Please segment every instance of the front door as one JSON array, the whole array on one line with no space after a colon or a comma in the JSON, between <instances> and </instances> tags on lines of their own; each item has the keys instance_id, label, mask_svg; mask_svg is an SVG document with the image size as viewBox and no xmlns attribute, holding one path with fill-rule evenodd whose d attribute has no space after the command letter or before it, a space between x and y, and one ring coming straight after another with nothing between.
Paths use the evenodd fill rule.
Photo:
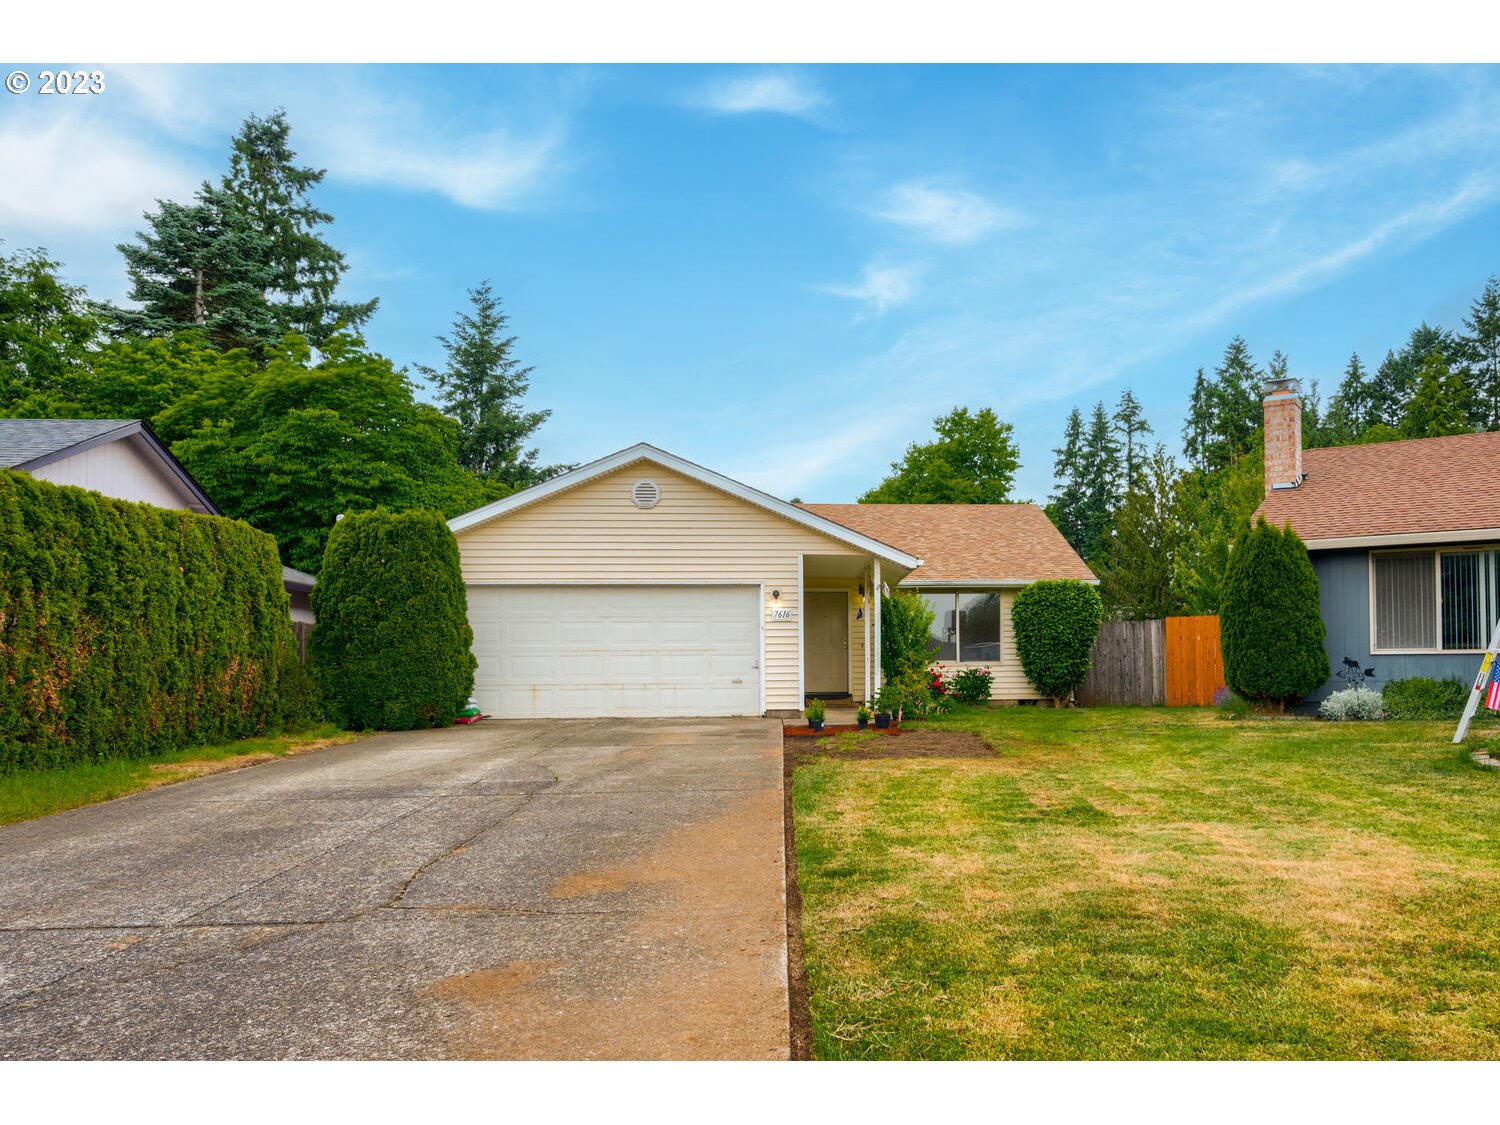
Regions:
<instances>
[{"instance_id":1,"label":"front door","mask_svg":"<svg viewBox=\"0 0 1500 1125\"><path fill-rule=\"evenodd\" d=\"M804 634L806 666L804 688L808 694L841 694L849 692L849 607L847 591L808 591Z\"/></svg>"}]
</instances>

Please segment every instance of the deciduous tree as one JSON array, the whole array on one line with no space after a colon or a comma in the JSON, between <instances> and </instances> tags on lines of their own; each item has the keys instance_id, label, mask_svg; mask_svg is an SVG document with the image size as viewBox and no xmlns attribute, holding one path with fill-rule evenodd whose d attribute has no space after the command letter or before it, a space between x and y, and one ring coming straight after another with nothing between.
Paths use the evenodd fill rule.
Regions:
<instances>
[{"instance_id":1,"label":"deciduous tree","mask_svg":"<svg viewBox=\"0 0 1500 1125\"><path fill-rule=\"evenodd\" d=\"M861 503L1007 503L1020 460L1011 424L1000 421L991 408L983 408L971 414L968 408L960 407L934 420L937 437L932 442L910 444L902 461L893 463L891 475L859 498Z\"/></svg>"}]
</instances>

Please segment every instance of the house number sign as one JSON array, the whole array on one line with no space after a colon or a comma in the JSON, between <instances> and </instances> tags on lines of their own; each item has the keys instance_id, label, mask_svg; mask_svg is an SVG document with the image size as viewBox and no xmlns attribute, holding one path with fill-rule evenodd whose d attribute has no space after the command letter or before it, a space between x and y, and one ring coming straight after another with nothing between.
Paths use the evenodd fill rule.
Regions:
<instances>
[{"instance_id":1,"label":"house number sign","mask_svg":"<svg viewBox=\"0 0 1500 1125\"><path fill-rule=\"evenodd\" d=\"M793 620L793 610L790 608L772 608L770 621L783 621L788 622Z\"/></svg>"}]
</instances>

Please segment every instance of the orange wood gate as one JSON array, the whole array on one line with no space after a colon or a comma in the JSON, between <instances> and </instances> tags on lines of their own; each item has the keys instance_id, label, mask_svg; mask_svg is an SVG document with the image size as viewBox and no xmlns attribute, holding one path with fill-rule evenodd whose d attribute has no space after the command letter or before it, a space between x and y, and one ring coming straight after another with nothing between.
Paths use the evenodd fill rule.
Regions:
<instances>
[{"instance_id":1,"label":"orange wood gate","mask_svg":"<svg viewBox=\"0 0 1500 1125\"><path fill-rule=\"evenodd\" d=\"M1166 699L1167 706L1207 706L1212 704L1214 693L1225 684L1220 647L1219 617L1211 616L1169 617L1165 619Z\"/></svg>"}]
</instances>

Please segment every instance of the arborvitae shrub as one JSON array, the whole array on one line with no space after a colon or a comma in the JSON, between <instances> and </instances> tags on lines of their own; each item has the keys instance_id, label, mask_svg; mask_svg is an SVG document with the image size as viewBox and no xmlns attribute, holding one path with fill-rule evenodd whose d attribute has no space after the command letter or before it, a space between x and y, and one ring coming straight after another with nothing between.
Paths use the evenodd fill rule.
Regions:
<instances>
[{"instance_id":1,"label":"arborvitae shrub","mask_svg":"<svg viewBox=\"0 0 1500 1125\"><path fill-rule=\"evenodd\" d=\"M1018 592L1012 607L1012 621L1018 654L1024 673L1037 690L1059 701L1066 699L1085 679L1090 667L1092 650L1103 616L1101 597L1095 587L1073 578L1035 581Z\"/></svg>"},{"instance_id":2,"label":"arborvitae shrub","mask_svg":"<svg viewBox=\"0 0 1500 1125\"><path fill-rule=\"evenodd\" d=\"M418 510L396 513L384 509L347 515L330 533L310 605L319 622L310 635L311 656L330 716L353 729L401 730L450 724L472 692L476 661L469 648L472 638L456 540L439 512Z\"/></svg>"},{"instance_id":3,"label":"arborvitae shrub","mask_svg":"<svg viewBox=\"0 0 1500 1125\"><path fill-rule=\"evenodd\" d=\"M1246 530L1236 540L1225 570L1221 608L1221 646L1226 682L1237 694L1260 703L1289 704L1315 690L1329 678L1330 668L1324 645L1326 630L1320 613L1319 584L1304 544L1291 528L1275 528L1261 518L1253 529Z\"/></svg>"},{"instance_id":4,"label":"arborvitae shrub","mask_svg":"<svg viewBox=\"0 0 1500 1125\"><path fill-rule=\"evenodd\" d=\"M884 681L889 682L903 680L910 675L925 677L931 654L931 628L935 614L930 604L915 592L897 589L881 599L881 663Z\"/></svg>"},{"instance_id":5,"label":"arborvitae shrub","mask_svg":"<svg viewBox=\"0 0 1500 1125\"><path fill-rule=\"evenodd\" d=\"M280 724L289 709L279 695L283 664L294 643L276 547L271 537L238 521L134 503L0 469L0 773L115 758L143 757L206 742L242 738Z\"/></svg>"}]
</instances>

